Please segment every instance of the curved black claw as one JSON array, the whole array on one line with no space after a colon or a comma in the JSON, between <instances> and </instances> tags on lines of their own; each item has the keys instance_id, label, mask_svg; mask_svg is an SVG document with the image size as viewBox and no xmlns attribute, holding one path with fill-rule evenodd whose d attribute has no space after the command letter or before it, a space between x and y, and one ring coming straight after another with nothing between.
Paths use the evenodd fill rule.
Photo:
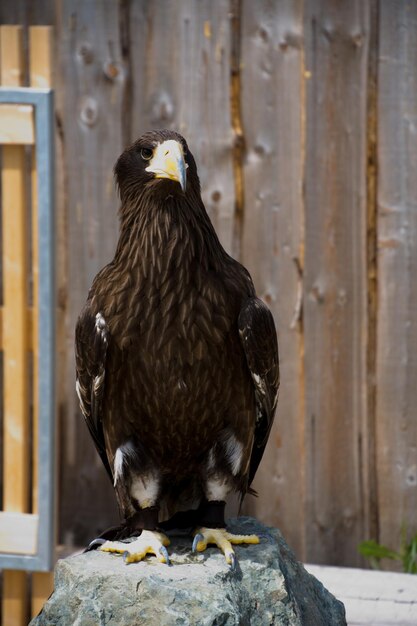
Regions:
<instances>
[{"instance_id":1,"label":"curved black claw","mask_svg":"<svg viewBox=\"0 0 417 626\"><path fill-rule=\"evenodd\" d=\"M167 565L170 566L171 564L169 557L169 555L166 547L165 546L161 546L159 550L160 554L164 557Z\"/></svg>"},{"instance_id":2,"label":"curved black claw","mask_svg":"<svg viewBox=\"0 0 417 626\"><path fill-rule=\"evenodd\" d=\"M106 539L100 538L95 538L95 539L91 541L87 547L85 548L84 553L89 551L93 550L102 545L106 542Z\"/></svg>"},{"instance_id":3,"label":"curved black claw","mask_svg":"<svg viewBox=\"0 0 417 626\"><path fill-rule=\"evenodd\" d=\"M192 551L193 553L197 552L197 546L200 541L204 540L204 538L202 534L201 533L197 533L194 538L192 546Z\"/></svg>"},{"instance_id":4,"label":"curved black claw","mask_svg":"<svg viewBox=\"0 0 417 626\"><path fill-rule=\"evenodd\" d=\"M236 571L237 569L238 562L235 554L231 554L230 557L230 562L229 566L231 571Z\"/></svg>"}]
</instances>

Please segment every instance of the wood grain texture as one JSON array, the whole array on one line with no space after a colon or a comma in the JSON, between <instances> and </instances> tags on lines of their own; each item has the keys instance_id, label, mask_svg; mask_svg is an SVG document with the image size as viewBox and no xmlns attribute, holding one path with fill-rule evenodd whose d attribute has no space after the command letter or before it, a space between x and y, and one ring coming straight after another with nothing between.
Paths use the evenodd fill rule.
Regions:
<instances>
[{"instance_id":1,"label":"wood grain texture","mask_svg":"<svg viewBox=\"0 0 417 626\"><path fill-rule=\"evenodd\" d=\"M230 114L230 52L231 28L228 0L221 0L215 3L205 0L197 3L190 0L179 3L168 3L161 0L150 2L137 2L132 4L130 18L130 54L133 84L132 93L132 134L135 139L147 130L154 128L172 128L184 135L196 159L203 192L203 201L224 246L230 253L232 249L234 219L234 185L232 155L233 137Z\"/></svg>"},{"instance_id":2,"label":"wood grain texture","mask_svg":"<svg viewBox=\"0 0 417 626\"><path fill-rule=\"evenodd\" d=\"M122 118L121 109L125 77L123 72L119 30L119 4L109 0L99 3L63 1L57 13L56 38L58 63L56 67L58 135L59 139L58 153L63 163L59 176L63 186L61 209L66 217L67 279L71 295L66 309L65 328L65 403L60 410L61 468L59 488L60 496L61 539L70 544L76 536L78 542L87 542L96 533L113 524L117 519L113 490L91 442L80 412L75 394L74 331L76 320L85 301L93 278L100 268L113 257L117 235L117 211L118 203L113 182L113 165L122 148Z\"/></svg>"},{"instance_id":3,"label":"wood grain texture","mask_svg":"<svg viewBox=\"0 0 417 626\"><path fill-rule=\"evenodd\" d=\"M417 281L417 180L414 171L417 155L417 6L412 1L384 3L380 4L380 54L378 82L379 90L378 159L379 163L378 190L378 315L377 338L377 395L378 485L380 516L380 540L396 548L399 544L401 524L407 524L410 532L415 532L417 504L417 422L416 417L417 395Z\"/></svg>"},{"instance_id":4,"label":"wood grain texture","mask_svg":"<svg viewBox=\"0 0 417 626\"><path fill-rule=\"evenodd\" d=\"M362 447L363 427L366 414L366 333L367 327L366 272L366 143L369 4L357 1L339 4L325 0L307 3L305 18L306 67L310 75L307 88L306 223L304 290L305 369L306 373L306 558L311 561L350 565L358 564L357 545L366 533L364 522L363 464L367 463Z\"/></svg>"},{"instance_id":5,"label":"wood grain texture","mask_svg":"<svg viewBox=\"0 0 417 626\"><path fill-rule=\"evenodd\" d=\"M29 334L27 310L28 305L27 278L28 261L27 256L25 178L25 155L22 146L7 145L3 147L2 162L2 205L4 302L2 319L3 325L4 374L4 410L5 414L4 435L4 510L19 512L26 512L28 507L28 442L29 414L27 355ZM0 28L1 55L0 64L2 85L20 86L23 76L23 33L20 27L4 27Z\"/></svg>"},{"instance_id":6,"label":"wood grain texture","mask_svg":"<svg viewBox=\"0 0 417 626\"><path fill-rule=\"evenodd\" d=\"M242 41L241 74L244 136L246 149L244 172L245 194L242 261L251 273L258 293L267 303L275 315L279 337L281 388L277 414L265 455L253 487L259 492L259 498L247 498L246 510L270 524L279 526L299 557L303 555L303 492L304 460L303 424L304 416L302 352L303 348L301 303L303 252L303 160L304 70L302 40L302 2L288 2L278 3L245 1L242 7Z\"/></svg>"}]
</instances>

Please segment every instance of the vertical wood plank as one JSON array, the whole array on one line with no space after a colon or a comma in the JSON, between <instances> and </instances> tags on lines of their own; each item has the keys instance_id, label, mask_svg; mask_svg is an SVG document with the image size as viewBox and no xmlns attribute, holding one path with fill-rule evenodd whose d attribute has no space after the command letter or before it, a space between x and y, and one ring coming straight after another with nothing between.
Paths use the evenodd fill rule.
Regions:
<instances>
[{"instance_id":1,"label":"vertical wood plank","mask_svg":"<svg viewBox=\"0 0 417 626\"><path fill-rule=\"evenodd\" d=\"M246 158L244 170L245 194L242 260L251 273L260 296L267 302L274 314L279 335L281 387L277 416L263 460L254 483L259 498L247 498L246 510L269 524L279 526L300 559L304 553L304 519L303 508L304 444L303 439L304 405L302 313L303 222L304 112L303 10L301 1L276 3L243 1L241 74L244 134L246 149Z\"/></svg>"},{"instance_id":2,"label":"vertical wood plank","mask_svg":"<svg viewBox=\"0 0 417 626\"><path fill-rule=\"evenodd\" d=\"M59 205L65 220L67 267L67 279L70 286L70 296L66 304L65 293L61 288L58 297L67 307L66 316L57 332L65 332L63 351L65 362L65 404L61 405L59 413L60 426L61 466L59 492L60 539L68 545L85 543L97 533L117 522L118 517L113 490L82 419L74 389L75 374L74 357L74 330L77 318L85 302L93 277L113 256L118 233L117 216L118 201L113 182L113 166L122 149L122 108L126 78L121 48L119 25L121 3L106 0L99 3L65 0L57 7L56 38L57 47L56 96L56 113L58 137L57 153L62 162L62 169L58 172L60 188ZM74 517L74 506L78 513Z\"/></svg>"},{"instance_id":3,"label":"vertical wood plank","mask_svg":"<svg viewBox=\"0 0 417 626\"><path fill-rule=\"evenodd\" d=\"M2 613L2 626L27 626L28 622L27 591L27 572L21 571L8 570L3 572L3 590Z\"/></svg>"},{"instance_id":4,"label":"vertical wood plank","mask_svg":"<svg viewBox=\"0 0 417 626\"><path fill-rule=\"evenodd\" d=\"M38 325L39 321L39 270L38 229L38 206L36 160L35 151L32 155L32 277L33 284L32 289L32 306L33 310L32 321L33 381L32 385L33 391L33 443L32 492L32 509L35 514L38 510L38 449L39 435L38 430L39 410L38 391L39 371L38 367L39 357ZM46 26L31 26L29 30L29 76L30 86L44 88L52 85L52 62L53 28ZM53 589L53 574L49 572L34 572L32 576L31 601L31 617L36 616Z\"/></svg>"},{"instance_id":5,"label":"vertical wood plank","mask_svg":"<svg viewBox=\"0 0 417 626\"><path fill-rule=\"evenodd\" d=\"M52 86L52 78L53 66L52 62L53 48L53 27L49 26L29 26L29 76L30 86L36 88L46 88Z\"/></svg>"},{"instance_id":6,"label":"vertical wood plank","mask_svg":"<svg viewBox=\"0 0 417 626\"><path fill-rule=\"evenodd\" d=\"M399 545L402 525L407 524L410 533L416 531L417 493L417 422L416 417L417 395L417 199L417 180L415 174L415 165L417 161L417 5L412 1L380 3L380 23L378 135L378 314L377 337L377 422L380 541L395 548Z\"/></svg>"},{"instance_id":7,"label":"vertical wood plank","mask_svg":"<svg viewBox=\"0 0 417 626\"><path fill-rule=\"evenodd\" d=\"M369 4L356 0L349 3L334 3L329 0L319 0L306 5L305 25L306 37L306 69L311 75L307 88L306 229L304 314L306 390L306 558L311 562L352 565L358 564L357 545L366 536L364 498L364 464L362 441L366 412L367 271L366 262L366 143Z\"/></svg>"},{"instance_id":8,"label":"vertical wood plank","mask_svg":"<svg viewBox=\"0 0 417 626\"><path fill-rule=\"evenodd\" d=\"M379 8L378 0L373 0L370 4L369 27L369 44L367 90L367 169L366 173L367 181L367 327L366 340L367 392L366 421L363 425L362 449L364 462L363 467L364 522L364 528L367 534L366 539L378 537L378 507L376 455L377 446L376 431L376 366L377 352L376 348L377 328L377 183L378 168L377 147L377 104L378 100L377 77L378 72Z\"/></svg>"},{"instance_id":9,"label":"vertical wood plank","mask_svg":"<svg viewBox=\"0 0 417 626\"><path fill-rule=\"evenodd\" d=\"M27 512L29 503L29 482L28 445L29 423L28 372L28 340L29 334L27 310L28 303L27 284L27 257L25 187L25 160L24 149L20 146L4 146L2 156L2 217L3 239L3 284L4 294L3 319L4 379L4 405L3 474L4 478L3 509L7 511ZM2 85L17 86L22 85L24 72L23 30L18 26L1 26L0 31L0 73ZM24 626L27 622L27 572L5 571L3 575L3 599L2 603L3 623L8 626Z\"/></svg>"},{"instance_id":10,"label":"vertical wood plank","mask_svg":"<svg viewBox=\"0 0 417 626\"><path fill-rule=\"evenodd\" d=\"M23 36L23 28L20 26L0 26L0 42L1 47L0 58L0 74L2 86L17 87L23 85L24 73L24 59Z\"/></svg>"},{"instance_id":11,"label":"vertical wood plank","mask_svg":"<svg viewBox=\"0 0 417 626\"><path fill-rule=\"evenodd\" d=\"M31 618L36 617L41 610L45 602L53 591L53 586L54 580L52 572L37 572L32 574L31 606Z\"/></svg>"},{"instance_id":12,"label":"vertical wood plank","mask_svg":"<svg viewBox=\"0 0 417 626\"><path fill-rule=\"evenodd\" d=\"M27 461L28 415L27 358L28 345L27 300L27 247L25 223L25 170L24 151L21 146L3 146L2 186L2 200L4 276L3 346L5 354L4 389L5 425L4 456L4 510L26 512L28 505L28 465ZM23 35L21 27L10 27L2 26L0 30L0 68L2 85L15 86L22 84L23 68Z\"/></svg>"},{"instance_id":13,"label":"vertical wood plank","mask_svg":"<svg viewBox=\"0 0 417 626\"><path fill-rule=\"evenodd\" d=\"M137 2L132 4L130 18L130 54L133 80L132 97L132 132L133 138L152 128L174 128L184 135L197 161L205 205L223 244L228 251L232 252L235 196L233 173L233 140L230 107L230 45L231 37L230 4L228 0L220 0L215 3L205 0L197 3L190 0L179 3L168 3L161 0L152 2Z\"/></svg>"},{"instance_id":14,"label":"vertical wood plank","mask_svg":"<svg viewBox=\"0 0 417 626\"><path fill-rule=\"evenodd\" d=\"M3 247L4 298L3 319L4 377L4 510L27 513L29 500L28 427L28 344L27 287L27 256L25 194L25 162L23 149L19 146L5 146L3 150L2 189Z\"/></svg>"}]
</instances>

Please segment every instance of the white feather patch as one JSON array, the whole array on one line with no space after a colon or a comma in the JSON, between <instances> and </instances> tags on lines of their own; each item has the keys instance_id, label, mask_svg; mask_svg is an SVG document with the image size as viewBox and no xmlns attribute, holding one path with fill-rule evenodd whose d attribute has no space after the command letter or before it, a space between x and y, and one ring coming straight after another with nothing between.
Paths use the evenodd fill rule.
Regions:
<instances>
[{"instance_id":1,"label":"white feather patch","mask_svg":"<svg viewBox=\"0 0 417 626\"><path fill-rule=\"evenodd\" d=\"M232 432L225 442L225 450L226 456L231 468L233 475L235 475L238 473L241 466L242 459L243 445L240 443Z\"/></svg>"},{"instance_id":2,"label":"white feather patch","mask_svg":"<svg viewBox=\"0 0 417 626\"><path fill-rule=\"evenodd\" d=\"M122 449L118 448L115 455L114 460L114 486L116 486L116 484L122 474L123 466L123 456Z\"/></svg>"},{"instance_id":3,"label":"white feather patch","mask_svg":"<svg viewBox=\"0 0 417 626\"><path fill-rule=\"evenodd\" d=\"M101 332L106 327L106 323L104 318L102 314L99 312L98 312L95 317L95 325L97 332Z\"/></svg>"},{"instance_id":4,"label":"white feather patch","mask_svg":"<svg viewBox=\"0 0 417 626\"><path fill-rule=\"evenodd\" d=\"M148 475L133 476L130 491L131 496L138 501L139 505L143 508L151 507L156 503L159 492L160 483L157 475L153 473L146 474Z\"/></svg>"},{"instance_id":5,"label":"white feather patch","mask_svg":"<svg viewBox=\"0 0 417 626\"><path fill-rule=\"evenodd\" d=\"M265 382L261 376L251 371L251 375L254 382L257 390L261 395L265 395L266 393L266 387Z\"/></svg>"},{"instance_id":6,"label":"white feather patch","mask_svg":"<svg viewBox=\"0 0 417 626\"><path fill-rule=\"evenodd\" d=\"M83 403L83 401L81 391L81 385L78 379L76 379L76 387L75 385L77 395L79 400L81 406Z\"/></svg>"},{"instance_id":7,"label":"white feather patch","mask_svg":"<svg viewBox=\"0 0 417 626\"><path fill-rule=\"evenodd\" d=\"M228 482L227 478L223 477L214 477L216 478L209 479L206 484L206 496L209 501L225 501L227 496L231 489L230 483Z\"/></svg>"},{"instance_id":8,"label":"white feather patch","mask_svg":"<svg viewBox=\"0 0 417 626\"><path fill-rule=\"evenodd\" d=\"M130 441L128 441L118 448L115 453L113 469L114 471L114 485L115 487L117 482L123 475L123 468L124 462L130 460L128 459L134 460L137 454L137 453L133 445Z\"/></svg>"}]
</instances>

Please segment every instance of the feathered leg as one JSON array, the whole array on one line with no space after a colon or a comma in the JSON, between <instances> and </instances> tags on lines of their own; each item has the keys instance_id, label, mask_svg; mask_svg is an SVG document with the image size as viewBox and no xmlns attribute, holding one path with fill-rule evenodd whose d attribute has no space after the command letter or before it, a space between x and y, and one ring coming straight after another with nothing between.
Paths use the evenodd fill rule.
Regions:
<instances>
[{"instance_id":1,"label":"feathered leg","mask_svg":"<svg viewBox=\"0 0 417 626\"><path fill-rule=\"evenodd\" d=\"M233 570L236 568L237 559L232 545L239 544L257 544L261 541L257 535L237 535L227 532L224 514L226 497L230 490L226 479L218 482L218 488L215 495L223 499L213 500L208 500L201 508L201 512L200 527L196 529L192 548L194 552L200 552L205 551L208 545L216 545L224 554L227 562Z\"/></svg>"},{"instance_id":2,"label":"feathered leg","mask_svg":"<svg viewBox=\"0 0 417 626\"><path fill-rule=\"evenodd\" d=\"M114 483L120 507L126 518L124 532L128 531L130 539L125 541L106 541L98 548L102 551L123 554L125 563L141 561L149 554L155 555L160 562L169 564L169 557L166 547L170 542L167 536L157 530L158 524L159 507L157 504L160 491L160 482L158 473L149 468L143 473L130 469L125 457L132 454L131 448L119 449L121 454L116 453L114 467Z\"/></svg>"}]
</instances>

